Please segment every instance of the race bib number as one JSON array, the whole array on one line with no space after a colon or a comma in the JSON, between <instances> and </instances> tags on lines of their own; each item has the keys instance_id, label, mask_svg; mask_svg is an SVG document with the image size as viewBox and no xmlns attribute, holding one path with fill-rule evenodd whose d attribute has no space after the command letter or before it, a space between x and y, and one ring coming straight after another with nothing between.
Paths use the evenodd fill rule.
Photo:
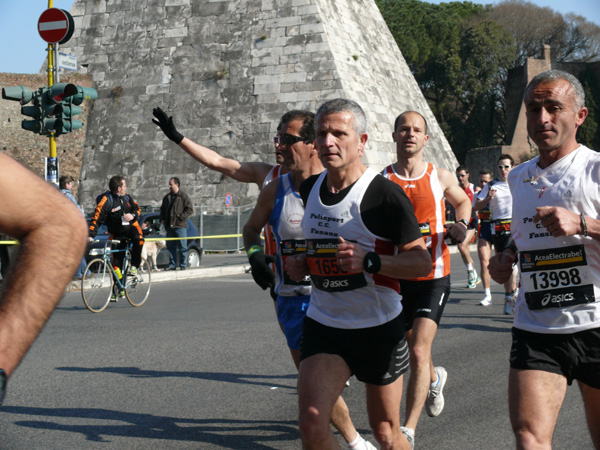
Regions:
<instances>
[{"instance_id":1,"label":"race bib number","mask_svg":"<svg viewBox=\"0 0 600 450\"><path fill-rule=\"evenodd\" d=\"M506 236L511 234L511 221L512 220L508 219L507 220L503 220L495 221L494 224L494 234L497 236Z\"/></svg>"},{"instance_id":2,"label":"race bib number","mask_svg":"<svg viewBox=\"0 0 600 450\"><path fill-rule=\"evenodd\" d=\"M318 289L329 292L338 292L351 290L366 286L367 284L363 271L356 273L343 271L339 266L336 257L338 243L337 239L309 239L307 242L307 261L314 286Z\"/></svg>"},{"instance_id":3,"label":"race bib number","mask_svg":"<svg viewBox=\"0 0 600 450\"><path fill-rule=\"evenodd\" d=\"M287 258L293 255L306 252L306 240L284 240L280 242L280 248L282 256L283 267L284 267L283 273L284 283L290 285L310 285L310 276L305 277L302 281L295 281L290 278L287 271L285 270Z\"/></svg>"},{"instance_id":4,"label":"race bib number","mask_svg":"<svg viewBox=\"0 0 600 450\"><path fill-rule=\"evenodd\" d=\"M520 253L521 280L527 305L532 310L539 310L547 308L557 308L588 303L595 301L594 290L587 263L584 245L576 245L554 249L549 249L530 251L525 251Z\"/></svg>"},{"instance_id":5,"label":"race bib number","mask_svg":"<svg viewBox=\"0 0 600 450\"><path fill-rule=\"evenodd\" d=\"M479 211L478 213L479 221L482 223L489 223L490 221L491 215L490 211Z\"/></svg>"}]
</instances>

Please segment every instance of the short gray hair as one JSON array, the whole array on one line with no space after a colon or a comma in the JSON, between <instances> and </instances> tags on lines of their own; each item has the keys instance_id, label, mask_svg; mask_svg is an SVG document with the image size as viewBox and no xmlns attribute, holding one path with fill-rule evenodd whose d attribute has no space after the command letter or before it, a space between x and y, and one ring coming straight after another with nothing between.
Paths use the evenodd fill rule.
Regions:
<instances>
[{"instance_id":1,"label":"short gray hair","mask_svg":"<svg viewBox=\"0 0 600 450\"><path fill-rule=\"evenodd\" d=\"M365 112L357 102L347 99L340 98L328 101L321 105L317 111L315 118L315 128L320 117L331 114L343 112L348 112L352 113L354 118L352 126L356 133L357 137L366 132L367 128L367 120Z\"/></svg>"},{"instance_id":2,"label":"short gray hair","mask_svg":"<svg viewBox=\"0 0 600 450\"><path fill-rule=\"evenodd\" d=\"M572 86L574 93L575 109L578 110L585 106L585 93L583 87L578 79L573 75L567 72L559 70L549 70L536 75L530 82L525 91L527 93L529 89L545 82L561 80L565 80Z\"/></svg>"}]
</instances>

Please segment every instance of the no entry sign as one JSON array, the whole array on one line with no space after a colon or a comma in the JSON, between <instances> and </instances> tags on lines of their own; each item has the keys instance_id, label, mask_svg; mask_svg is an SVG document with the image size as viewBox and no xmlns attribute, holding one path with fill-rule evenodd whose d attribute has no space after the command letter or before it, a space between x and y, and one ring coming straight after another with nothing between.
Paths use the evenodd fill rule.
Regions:
<instances>
[{"instance_id":1,"label":"no entry sign","mask_svg":"<svg viewBox=\"0 0 600 450\"><path fill-rule=\"evenodd\" d=\"M72 16L67 11L56 8L49 8L42 13L38 21L38 32L43 40L49 43L57 43L62 44L67 42L72 36L74 29L74 22Z\"/></svg>"}]
</instances>

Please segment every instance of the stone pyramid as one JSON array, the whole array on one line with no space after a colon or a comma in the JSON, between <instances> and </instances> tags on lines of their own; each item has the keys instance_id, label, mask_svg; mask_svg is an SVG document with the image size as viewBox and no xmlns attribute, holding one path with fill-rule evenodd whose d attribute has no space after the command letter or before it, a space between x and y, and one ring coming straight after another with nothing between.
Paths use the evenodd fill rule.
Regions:
<instances>
[{"instance_id":1,"label":"stone pyramid","mask_svg":"<svg viewBox=\"0 0 600 450\"><path fill-rule=\"evenodd\" d=\"M237 183L203 167L163 136L151 121L153 107L160 106L174 116L178 128L185 136L226 156L245 161L274 162L273 138L279 118L288 110L297 108L315 110L325 100L338 97L350 98L360 103L368 114L369 132L365 163L378 170L395 160L395 148L391 136L394 118L408 109L420 111L428 120L430 140L426 149L426 159L452 171L458 163L373 0L76 0L71 10L76 28L73 38L61 47L61 51L78 56L79 72L91 74L99 94L89 114L81 179L81 201L88 203L106 188L110 175L121 174L127 178L129 190L140 204L157 205L166 193L168 177L178 175L195 204L222 205L226 193L232 193L234 206L253 203L258 191L256 186Z\"/></svg>"}]
</instances>

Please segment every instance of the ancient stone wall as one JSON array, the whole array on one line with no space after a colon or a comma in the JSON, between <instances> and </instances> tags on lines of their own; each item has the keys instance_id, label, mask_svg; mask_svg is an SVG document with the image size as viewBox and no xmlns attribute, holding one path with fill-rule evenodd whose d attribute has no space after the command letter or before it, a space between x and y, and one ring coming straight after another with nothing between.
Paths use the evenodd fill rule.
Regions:
<instances>
[{"instance_id":1,"label":"ancient stone wall","mask_svg":"<svg viewBox=\"0 0 600 450\"><path fill-rule=\"evenodd\" d=\"M298 108L315 110L326 99L345 97L358 101L368 113L370 137L364 162L378 169L395 160L395 150L391 137L393 121L398 113L410 109L421 111L428 120L431 138L426 150L428 159L443 167L455 168L456 160L378 10L373 0L106 0L77 0L71 10L76 27L73 37L61 50L77 56L82 72L91 75L99 94L89 118L81 178L83 199L91 200L104 188L109 177L115 174L124 175L134 196L143 204L158 204L165 193L168 177L178 175L195 204L222 204L226 193L232 193L234 205L251 203L257 195L257 187L234 182L201 166L165 137L151 122L153 107L160 106L175 117L175 123L184 135L226 156L241 160L274 162L272 141L279 118L288 110Z\"/></svg>"}]
</instances>

